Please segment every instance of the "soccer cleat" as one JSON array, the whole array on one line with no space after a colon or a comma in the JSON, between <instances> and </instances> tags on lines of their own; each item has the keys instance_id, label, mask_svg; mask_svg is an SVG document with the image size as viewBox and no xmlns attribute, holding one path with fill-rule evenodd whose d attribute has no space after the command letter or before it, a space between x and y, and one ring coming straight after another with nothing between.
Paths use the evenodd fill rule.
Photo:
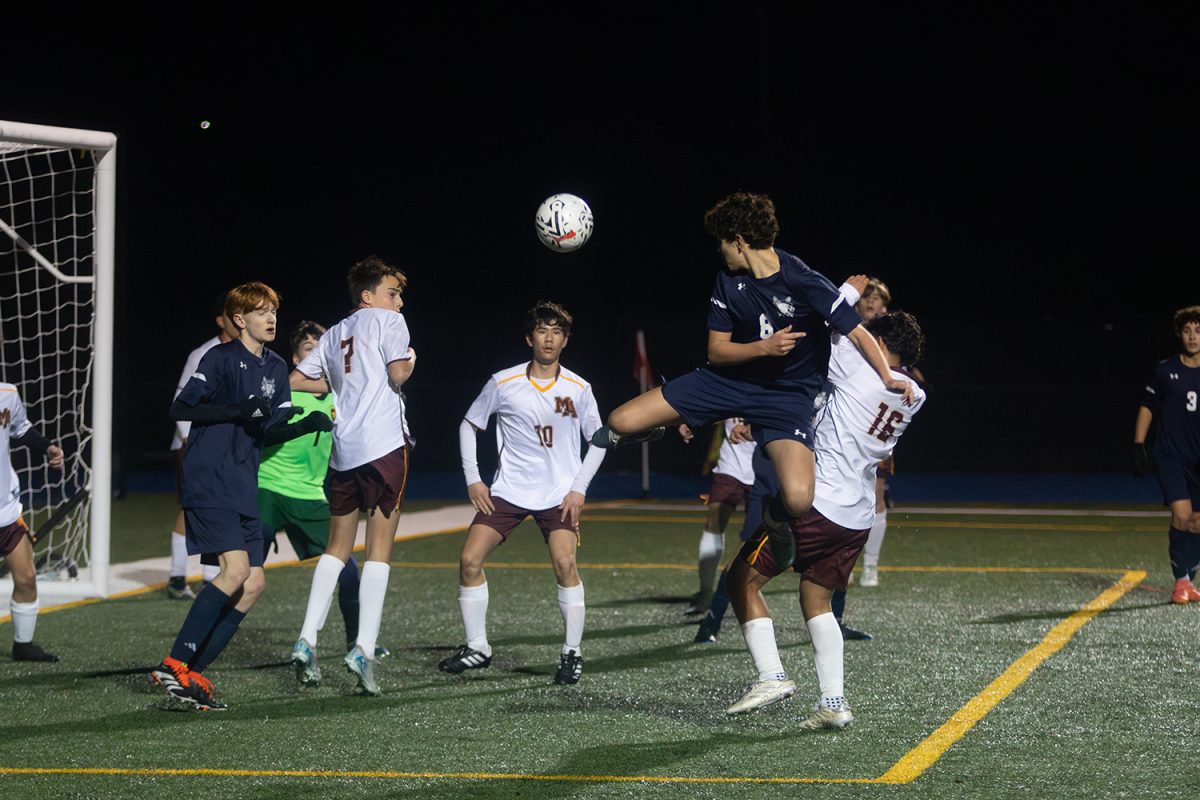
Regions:
<instances>
[{"instance_id":1,"label":"soccer cleat","mask_svg":"<svg viewBox=\"0 0 1200 800\"><path fill-rule=\"evenodd\" d=\"M387 657L391 655L391 651L387 648L378 644L375 648L375 659L380 660Z\"/></svg>"},{"instance_id":2,"label":"soccer cleat","mask_svg":"<svg viewBox=\"0 0 1200 800\"><path fill-rule=\"evenodd\" d=\"M614 433L608 425L603 425L595 432L589 441L591 445L605 449L612 449L617 447L635 444L659 441L665 434L665 427L658 427L635 434L621 435Z\"/></svg>"},{"instance_id":3,"label":"soccer cleat","mask_svg":"<svg viewBox=\"0 0 1200 800\"><path fill-rule=\"evenodd\" d=\"M712 593L706 593L698 592L689 599L689 603L682 612L684 616L697 616L705 614L708 610L709 604L705 598Z\"/></svg>"},{"instance_id":4,"label":"soccer cleat","mask_svg":"<svg viewBox=\"0 0 1200 800\"><path fill-rule=\"evenodd\" d=\"M1200 601L1200 593L1192 582L1186 576L1177 580L1171 596L1171 602L1177 604L1183 604Z\"/></svg>"},{"instance_id":5,"label":"soccer cleat","mask_svg":"<svg viewBox=\"0 0 1200 800\"><path fill-rule=\"evenodd\" d=\"M189 669L184 662L168 657L150 672L150 678L156 684L165 688L169 691L174 687L186 686L189 681Z\"/></svg>"},{"instance_id":6,"label":"soccer cleat","mask_svg":"<svg viewBox=\"0 0 1200 800\"><path fill-rule=\"evenodd\" d=\"M45 651L42 647L31 641L26 643L14 642L12 656L14 661L51 662L58 662L60 659L58 655Z\"/></svg>"},{"instance_id":7,"label":"soccer cleat","mask_svg":"<svg viewBox=\"0 0 1200 800\"><path fill-rule=\"evenodd\" d=\"M853 715L848 705L843 704L843 708L836 711L823 705L819 705L811 716L799 724L799 730L813 730L830 729L839 730L845 728L853 722Z\"/></svg>"},{"instance_id":8,"label":"soccer cleat","mask_svg":"<svg viewBox=\"0 0 1200 800\"><path fill-rule=\"evenodd\" d=\"M196 595L187 583L186 576L171 576L166 587L166 593L169 598L177 600L187 600L194 599Z\"/></svg>"},{"instance_id":9,"label":"soccer cleat","mask_svg":"<svg viewBox=\"0 0 1200 800\"><path fill-rule=\"evenodd\" d=\"M464 644L452 655L440 661L437 667L442 671L454 674L459 674L470 669L481 669L489 666L493 658Z\"/></svg>"},{"instance_id":10,"label":"soccer cleat","mask_svg":"<svg viewBox=\"0 0 1200 800\"><path fill-rule=\"evenodd\" d=\"M357 677L359 687L365 695L377 696L381 694L381 690L375 679L373 672L374 662L366 658L365 654L361 647L357 645L344 657L343 661L348 671Z\"/></svg>"},{"instance_id":11,"label":"soccer cleat","mask_svg":"<svg viewBox=\"0 0 1200 800\"><path fill-rule=\"evenodd\" d=\"M573 649L561 655L559 665L553 683L563 685L572 685L577 683L581 676L583 668L583 658L577 654Z\"/></svg>"},{"instance_id":12,"label":"soccer cleat","mask_svg":"<svg viewBox=\"0 0 1200 800\"><path fill-rule=\"evenodd\" d=\"M227 705L216 700L214 696L214 688L211 682L200 673L188 671L187 680L185 685L169 687L168 692L172 698L186 705L192 706L201 711L224 711L228 709Z\"/></svg>"},{"instance_id":13,"label":"soccer cleat","mask_svg":"<svg viewBox=\"0 0 1200 800\"><path fill-rule=\"evenodd\" d=\"M319 686L321 679L321 673L313 647L301 637L295 644L291 654L291 662L297 679L303 686Z\"/></svg>"},{"instance_id":14,"label":"soccer cleat","mask_svg":"<svg viewBox=\"0 0 1200 800\"><path fill-rule=\"evenodd\" d=\"M721 621L715 619L710 612L700 621L697 632L694 638L694 643L702 643L707 644L716 643L719 633Z\"/></svg>"},{"instance_id":15,"label":"soccer cleat","mask_svg":"<svg viewBox=\"0 0 1200 800\"><path fill-rule=\"evenodd\" d=\"M842 635L844 641L864 641L873 640L873 635L844 625L839 622L839 625Z\"/></svg>"},{"instance_id":16,"label":"soccer cleat","mask_svg":"<svg viewBox=\"0 0 1200 800\"><path fill-rule=\"evenodd\" d=\"M782 504L773 496L763 497L761 509L762 522L776 566L783 570L790 568L795 561L796 553L795 538L789 520L783 512Z\"/></svg>"},{"instance_id":17,"label":"soccer cleat","mask_svg":"<svg viewBox=\"0 0 1200 800\"><path fill-rule=\"evenodd\" d=\"M859 575L858 585L862 587L872 588L879 586L878 570L877 566L864 564Z\"/></svg>"},{"instance_id":18,"label":"soccer cleat","mask_svg":"<svg viewBox=\"0 0 1200 800\"><path fill-rule=\"evenodd\" d=\"M776 703L794 695L796 688L794 681L788 680L760 680L751 685L749 689L743 697L725 710L728 715L735 715Z\"/></svg>"}]
</instances>

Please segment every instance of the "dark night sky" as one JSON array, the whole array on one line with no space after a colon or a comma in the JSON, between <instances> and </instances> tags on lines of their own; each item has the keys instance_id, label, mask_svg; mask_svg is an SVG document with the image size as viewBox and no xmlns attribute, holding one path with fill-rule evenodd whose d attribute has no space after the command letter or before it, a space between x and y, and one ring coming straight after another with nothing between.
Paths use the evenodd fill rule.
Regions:
<instances>
[{"instance_id":1,"label":"dark night sky","mask_svg":"<svg viewBox=\"0 0 1200 800\"><path fill-rule=\"evenodd\" d=\"M923 469L1120 467L1142 375L1170 350L1169 311L1200 300L1196 229L1197 13L1129 4L873 5L811 10L800 4L713 3L575 15L543 5L393 12L391 17L283 15L265 22L238 18L128 20L112 40L89 19L75 19L59 32L70 59L46 61L43 40L5 41L6 85L0 96L0 119L114 130L119 136L121 308L118 411L127 462L166 448L169 392L187 351L208 336L207 310L215 293L245 279L265 279L284 295L281 329L304 317L333 322L346 311L343 271L362 255L375 252L406 268L411 280L406 311L421 360L411 388L418 432L453 465L453 425L487 374L522 358L520 313L541 296L563 301L579 320L567 363L592 380L606 409L635 391L629 374L633 330L645 327L655 371L672 375L702 363L707 296L718 261L700 222L704 209L731 189L761 190L775 197L783 229L779 243L834 280L863 271L884 277L903 306L922 317L930 340L926 370L938 393L925 438L914 432L913 465ZM596 214L596 234L583 251L561 256L544 249L533 236L532 215L540 199L559 190L583 195ZM950 448L961 429L984 437L968 454ZM1012 445L1010 417L1021 408L1025 445ZM1087 429L1063 432L1067 418Z\"/></svg>"}]
</instances>

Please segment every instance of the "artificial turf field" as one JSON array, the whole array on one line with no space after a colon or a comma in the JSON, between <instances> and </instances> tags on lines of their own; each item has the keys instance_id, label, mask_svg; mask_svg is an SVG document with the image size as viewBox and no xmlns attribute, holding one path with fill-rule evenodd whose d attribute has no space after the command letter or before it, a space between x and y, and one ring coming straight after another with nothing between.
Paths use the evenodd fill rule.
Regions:
<instances>
[{"instance_id":1,"label":"artificial turf field","mask_svg":"<svg viewBox=\"0 0 1200 800\"><path fill-rule=\"evenodd\" d=\"M297 686L287 660L306 602L312 563L269 569L268 591L209 674L230 711L206 714L173 710L145 675L167 650L187 608L157 591L42 614L36 638L65 657L56 665L26 665L0 659L0 797L212 798L770 797L817 793L824 797L1183 797L1193 770L1191 738L1197 702L1194 644L1200 608L1170 606L1164 517L891 513L879 588L850 590L846 622L877 637L846 644L846 685L857 723L842 732L798 732L818 694L793 579L783 575L767 587L784 664L800 687L796 698L735 719L723 714L755 674L732 618L715 646L690 643L695 630L680 614L695 586L694 559L704 514L696 509L595 507L586 515L579 558L588 603L584 677L574 688L551 685L562 634L553 581L539 533L527 522L490 563L492 668L458 677L438 673L435 663L463 640L457 603L456 568L461 532L397 543L380 641L394 652L377 670L384 696L360 698L338 661L343 638L336 604L319 644L326 681L316 690ZM152 530L121 530L128 539L161 537L161 514ZM143 546L117 541L117 554ZM738 519L726 539L732 556Z\"/></svg>"}]
</instances>

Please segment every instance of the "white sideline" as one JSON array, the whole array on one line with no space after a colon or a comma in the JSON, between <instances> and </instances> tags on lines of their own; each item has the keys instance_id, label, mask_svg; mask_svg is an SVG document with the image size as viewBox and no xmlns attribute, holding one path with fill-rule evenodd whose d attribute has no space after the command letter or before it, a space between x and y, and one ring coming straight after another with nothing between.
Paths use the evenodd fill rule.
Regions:
<instances>
[{"instance_id":1,"label":"white sideline","mask_svg":"<svg viewBox=\"0 0 1200 800\"><path fill-rule=\"evenodd\" d=\"M396 537L397 541L464 527L470 523L475 511L470 504L460 504L425 511L405 512L401 515ZM110 565L108 585L110 594L120 594L167 581L170 559L168 554L163 556ZM38 588L40 604L44 607L63 602L91 596L82 590L83 582L39 580ZM267 565L295 561L297 557L285 534L277 536L279 552L272 550L267 559ZM0 580L0 601L3 612L7 614L12 591L12 580L8 578ZM189 580L199 580L201 573L200 556L191 556L188 565ZM356 537L356 547L365 542L365 521L360 521ZM169 554L170 542L167 533L163 535L163 551ZM87 580L87 569L80 572L83 580Z\"/></svg>"}]
</instances>

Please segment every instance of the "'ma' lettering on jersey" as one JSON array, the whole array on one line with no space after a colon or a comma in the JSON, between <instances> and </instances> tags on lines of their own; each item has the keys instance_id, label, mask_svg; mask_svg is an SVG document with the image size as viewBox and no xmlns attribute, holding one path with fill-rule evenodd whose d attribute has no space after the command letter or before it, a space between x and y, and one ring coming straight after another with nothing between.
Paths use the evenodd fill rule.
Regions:
<instances>
[{"instance_id":1,"label":"'ma' lettering on jersey","mask_svg":"<svg viewBox=\"0 0 1200 800\"><path fill-rule=\"evenodd\" d=\"M576 408L572 398L568 397L560 397L556 396L554 413L566 417L577 418Z\"/></svg>"}]
</instances>

